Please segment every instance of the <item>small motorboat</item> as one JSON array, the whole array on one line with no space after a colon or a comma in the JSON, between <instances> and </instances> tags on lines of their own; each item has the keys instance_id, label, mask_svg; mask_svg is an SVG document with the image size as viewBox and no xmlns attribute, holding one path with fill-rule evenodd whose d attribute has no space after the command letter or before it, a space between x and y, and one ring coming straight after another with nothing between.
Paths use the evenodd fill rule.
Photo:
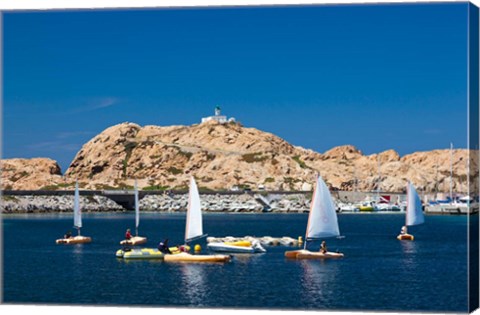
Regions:
<instances>
[{"instance_id":1,"label":"small motorboat","mask_svg":"<svg viewBox=\"0 0 480 315\"><path fill-rule=\"evenodd\" d=\"M207 245L208 249L217 252L241 253L263 253L267 251L261 246L260 242L256 241L251 242L249 241L239 241L235 242L212 242Z\"/></svg>"},{"instance_id":2,"label":"small motorboat","mask_svg":"<svg viewBox=\"0 0 480 315\"><path fill-rule=\"evenodd\" d=\"M193 255L188 253L182 252L183 253L175 254L166 254L164 257L164 261L167 262L189 262L187 263L196 262L205 262L209 263L216 262L229 262L231 258L229 255Z\"/></svg>"}]
</instances>

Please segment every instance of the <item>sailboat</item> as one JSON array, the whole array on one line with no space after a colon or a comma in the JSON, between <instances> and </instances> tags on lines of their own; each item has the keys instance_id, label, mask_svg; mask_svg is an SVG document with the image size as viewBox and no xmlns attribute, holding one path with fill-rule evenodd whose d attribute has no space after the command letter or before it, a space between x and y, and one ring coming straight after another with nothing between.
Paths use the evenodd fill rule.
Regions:
<instances>
[{"instance_id":1,"label":"sailboat","mask_svg":"<svg viewBox=\"0 0 480 315\"><path fill-rule=\"evenodd\" d=\"M69 235L65 235L64 238L56 240L56 244L74 244L89 243L93 240L90 237L82 236L80 232L82 225L81 211L80 206L79 199L79 192L78 181L75 185L74 202L74 227L78 230L78 235L73 237Z\"/></svg>"},{"instance_id":2,"label":"sailboat","mask_svg":"<svg viewBox=\"0 0 480 315\"><path fill-rule=\"evenodd\" d=\"M307 226L304 249L285 252L285 257L289 258L304 259L321 259L340 258L345 256L341 253L335 252L312 252L306 249L307 243L310 240L316 240L322 238L339 236L340 235L335 206L328 188L322 178L318 175L312 199Z\"/></svg>"},{"instance_id":3,"label":"sailboat","mask_svg":"<svg viewBox=\"0 0 480 315\"><path fill-rule=\"evenodd\" d=\"M203 232L203 226L200 197L197 186L193 177L191 177L190 181L187 213L185 233L185 245L192 241L206 236ZM166 254L164 258L165 262L227 262L230 260L230 256L226 255L193 255L187 252L183 252L179 254Z\"/></svg>"},{"instance_id":4,"label":"sailboat","mask_svg":"<svg viewBox=\"0 0 480 315\"><path fill-rule=\"evenodd\" d=\"M139 201L139 194L138 190L137 181L135 180L134 192L135 206L135 236L134 236L127 240L127 239L121 241L120 244L123 245L139 245L143 244L147 242L147 238L145 237L138 236L138 229L140 220Z\"/></svg>"},{"instance_id":5,"label":"sailboat","mask_svg":"<svg viewBox=\"0 0 480 315\"><path fill-rule=\"evenodd\" d=\"M412 184L409 181L407 184L407 200L406 215L405 226L403 226L401 232L397 237L398 240L414 240L414 236L407 233L407 226L418 225L424 223L424 215L422 209L422 204L419 196L416 190Z\"/></svg>"}]
</instances>

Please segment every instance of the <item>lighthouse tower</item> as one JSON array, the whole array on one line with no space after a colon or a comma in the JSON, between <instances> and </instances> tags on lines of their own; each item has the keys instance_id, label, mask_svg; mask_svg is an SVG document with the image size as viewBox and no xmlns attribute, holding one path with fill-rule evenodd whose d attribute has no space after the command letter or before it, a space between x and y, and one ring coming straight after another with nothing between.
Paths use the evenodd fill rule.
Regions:
<instances>
[{"instance_id":1,"label":"lighthouse tower","mask_svg":"<svg viewBox=\"0 0 480 315\"><path fill-rule=\"evenodd\" d=\"M216 106L215 109L215 116L220 116L221 114L221 108L218 106Z\"/></svg>"},{"instance_id":2,"label":"lighthouse tower","mask_svg":"<svg viewBox=\"0 0 480 315\"><path fill-rule=\"evenodd\" d=\"M213 116L206 117L202 118L201 122L203 123L206 122L213 120L218 122L219 123L223 124L228 122L227 119L227 117L223 115L221 115L221 110L220 106L216 106L214 111L215 115ZM234 122L234 119L233 120Z\"/></svg>"}]
</instances>

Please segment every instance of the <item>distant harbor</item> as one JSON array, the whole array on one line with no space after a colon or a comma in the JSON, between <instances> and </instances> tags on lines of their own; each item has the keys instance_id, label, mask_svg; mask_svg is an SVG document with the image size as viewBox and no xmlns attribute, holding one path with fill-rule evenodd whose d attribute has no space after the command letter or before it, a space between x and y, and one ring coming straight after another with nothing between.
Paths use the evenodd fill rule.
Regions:
<instances>
[{"instance_id":1,"label":"distant harbor","mask_svg":"<svg viewBox=\"0 0 480 315\"><path fill-rule=\"evenodd\" d=\"M245 212L260 213L264 212L283 213L303 213L309 211L312 192L308 191L249 191L213 191L203 192L202 207L205 212ZM1 212L6 213L28 213L71 212L73 208L73 191L68 190L46 191L11 191L7 190L2 192ZM405 194L396 193L336 191L332 193L336 202L338 212L345 213L388 212L404 212ZM133 209L133 190L86 190L81 192L81 201L84 212L104 212L127 211ZM166 212L178 212L185 211L188 202L186 191L139 191L141 211ZM472 199L458 198L455 202L429 203L433 196L424 197L425 214L468 214L478 213L478 202Z\"/></svg>"}]
</instances>

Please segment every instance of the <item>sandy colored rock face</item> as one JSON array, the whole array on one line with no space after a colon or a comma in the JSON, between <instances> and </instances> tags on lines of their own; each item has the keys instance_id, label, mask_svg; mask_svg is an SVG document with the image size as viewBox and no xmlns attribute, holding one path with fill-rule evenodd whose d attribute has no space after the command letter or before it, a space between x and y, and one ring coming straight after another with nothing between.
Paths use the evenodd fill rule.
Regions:
<instances>
[{"instance_id":1,"label":"sandy colored rock face","mask_svg":"<svg viewBox=\"0 0 480 315\"><path fill-rule=\"evenodd\" d=\"M61 170L56 161L45 158L34 158L32 159L6 159L0 161L1 172L1 185L2 189L25 190L36 190L42 187L53 185L57 185L63 182Z\"/></svg>"},{"instance_id":2,"label":"sandy colored rock face","mask_svg":"<svg viewBox=\"0 0 480 315\"><path fill-rule=\"evenodd\" d=\"M71 185L77 177L84 189L106 189L132 186L136 177L140 188L153 188L176 189L185 188L191 175L196 176L198 187L212 189L229 189L234 186L256 188L261 184L268 190L300 190L312 187L316 174L320 174L331 188L345 190L402 192L405 188L406 181L410 180L421 191L432 192L436 190L446 192L450 189L450 150L436 150L428 152L418 152L401 157L393 150L365 156L361 151L351 145L336 147L322 154L292 145L277 136L251 128L247 128L235 123L220 124L213 121L191 126L141 126L131 123L125 123L110 127L86 143L77 154L62 178L57 162L47 159L11 159L2 161L2 187L13 189L39 189L45 186L56 186L60 189L66 185ZM457 192L467 192L467 150L453 150L453 189Z\"/></svg>"}]
</instances>

